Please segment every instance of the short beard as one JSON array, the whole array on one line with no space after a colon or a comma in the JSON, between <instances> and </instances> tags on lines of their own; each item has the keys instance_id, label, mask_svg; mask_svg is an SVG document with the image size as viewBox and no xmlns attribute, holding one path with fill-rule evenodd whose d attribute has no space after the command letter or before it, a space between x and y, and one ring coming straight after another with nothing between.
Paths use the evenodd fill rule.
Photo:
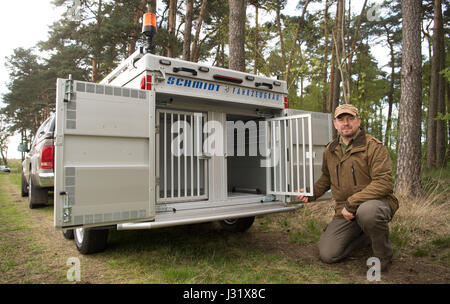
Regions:
<instances>
[{"instance_id":1,"label":"short beard","mask_svg":"<svg viewBox=\"0 0 450 304\"><path fill-rule=\"evenodd\" d=\"M342 137L350 139L356 135L358 131L359 130L355 130L355 131L350 134L351 135L346 135L340 134Z\"/></svg>"}]
</instances>

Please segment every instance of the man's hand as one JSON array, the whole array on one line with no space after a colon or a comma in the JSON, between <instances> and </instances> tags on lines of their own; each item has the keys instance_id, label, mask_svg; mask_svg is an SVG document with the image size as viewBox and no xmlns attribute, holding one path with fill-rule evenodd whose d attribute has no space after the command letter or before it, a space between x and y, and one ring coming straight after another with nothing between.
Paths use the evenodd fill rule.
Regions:
<instances>
[{"instance_id":1,"label":"man's hand","mask_svg":"<svg viewBox=\"0 0 450 304\"><path fill-rule=\"evenodd\" d=\"M307 199L309 198L302 195L298 195L297 198L306 203L307 203L309 199ZM304 192L304 189L300 189L300 191L297 190L296 192Z\"/></svg>"},{"instance_id":2,"label":"man's hand","mask_svg":"<svg viewBox=\"0 0 450 304\"><path fill-rule=\"evenodd\" d=\"M344 207L341 212L344 217L347 221L350 221L354 219L355 217L355 215L354 214L350 212Z\"/></svg>"}]
</instances>

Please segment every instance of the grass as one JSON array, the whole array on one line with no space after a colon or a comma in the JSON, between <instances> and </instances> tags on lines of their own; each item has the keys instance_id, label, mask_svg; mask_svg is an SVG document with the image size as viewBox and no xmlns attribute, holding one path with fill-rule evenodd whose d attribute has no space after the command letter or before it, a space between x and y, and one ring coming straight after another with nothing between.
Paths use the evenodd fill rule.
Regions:
<instances>
[{"instance_id":1,"label":"grass","mask_svg":"<svg viewBox=\"0 0 450 304\"><path fill-rule=\"evenodd\" d=\"M253 283L354 283L356 278L348 276L345 269L322 264L318 259L315 252L304 252L309 248L314 248L322 232L334 213L332 202L310 204L294 212L275 214L257 218L249 233L235 234L225 232L214 223L137 231L110 231L107 251L97 254L80 257L82 269L82 282L119 283L206 283L234 283L238 284ZM0 174L0 262L1 282L31 283L44 282L66 283L65 272L68 268L63 263L55 268L55 254L64 257L66 253L49 250L45 242L41 242L39 232L32 233L32 229L39 226L38 220L48 220L47 226L51 226L53 207L28 211L26 200L17 198L20 188L20 174L18 170L10 174ZM400 208L391 223L391 240L397 255L426 259L448 267L450 258L449 210L448 193L449 175L429 176L433 187L426 188L427 194L420 198L411 198L406 195L400 195ZM73 253L74 243L64 240L64 246L69 246ZM16 197L9 190L12 184L16 190ZM360 282L366 282L365 276L361 275Z\"/></svg>"},{"instance_id":2,"label":"grass","mask_svg":"<svg viewBox=\"0 0 450 304\"><path fill-rule=\"evenodd\" d=\"M314 204L308 205L294 213L285 213L264 217L261 222L259 228L265 231L274 232L281 231L288 233L291 243L299 243L306 244L315 243L318 241L323 230L332 216L330 204L322 204Z\"/></svg>"},{"instance_id":3,"label":"grass","mask_svg":"<svg viewBox=\"0 0 450 304\"><path fill-rule=\"evenodd\" d=\"M215 229L213 224L200 226L167 228L151 231L111 232L109 241L108 264L112 267L120 268L127 267L133 274L143 277L143 282L150 283L235 283L239 284L252 283L290 283L339 281L344 281L336 272L320 270L320 264L301 267L291 260L280 254L266 253L255 248L250 244L244 244L241 240L241 235L234 235ZM152 269L148 272L142 272L142 269Z\"/></svg>"},{"instance_id":4,"label":"grass","mask_svg":"<svg viewBox=\"0 0 450 304\"><path fill-rule=\"evenodd\" d=\"M406 251L410 252L412 256L419 258L427 257L438 258L446 267L450 266L449 260L450 252L450 169L442 170L425 171L422 180L422 186L425 193L420 197L412 197L406 193L401 191L396 194L400 201L400 207L395 216L391 224L391 240L398 252Z\"/></svg>"},{"instance_id":5,"label":"grass","mask_svg":"<svg viewBox=\"0 0 450 304\"><path fill-rule=\"evenodd\" d=\"M0 274L0 283L41 283L42 274L52 279L46 282L55 283L65 282L59 278L63 278L62 269L54 269L49 266L44 247L36 241L33 231L33 224L30 219L24 211L22 206L23 200L18 198L18 191L20 183L20 173L13 173L7 174L0 174L0 221L2 224L0 227ZM10 192L10 184L14 185L17 190L16 194Z\"/></svg>"},{"instance_id":6,"label":"grass","mask_svg":"<svg viewBox=\"0 0 450 304\"><path fill-rule=\"evenodd\" d=\"M319 261L305 265L278 252L265 250L254 242L249 241L250 234L234 234L223 231L215 224L207 224L138 231L110 231L107 251L89 256L83 256L81 262L83 268L94 263L98 269L104 283L116 282L131 283L255 283L308 283L347 282L336 270L322 269ZM31 233L31 219L27 215L26 199L14 199L8 191L6 185L13 184L18 194L20 187L20 176L17 172L0 176L0 184L5 186L0 188L0 220L5 223L0 231L0 271L6 275L2 278L7 282L28 283L37 283L43 276L51 278L49 282L66 283L64 273L67 269L65 264L55 269L51 268L53 257L47 253L41 242L35 238L40 235ZM269 230L276 231L276 227L294 231L298 240L307 234L307 230L315 227L315 220L305 226L296 224L286 215L257 218L257 222L266 221ZM52 207L31 210L28 214L45 215L38 218L51 220ZM255 223L253 228L257 227L262 226ZM72 242L67 246L75 246Z\"/></svg>"}]
</instances>

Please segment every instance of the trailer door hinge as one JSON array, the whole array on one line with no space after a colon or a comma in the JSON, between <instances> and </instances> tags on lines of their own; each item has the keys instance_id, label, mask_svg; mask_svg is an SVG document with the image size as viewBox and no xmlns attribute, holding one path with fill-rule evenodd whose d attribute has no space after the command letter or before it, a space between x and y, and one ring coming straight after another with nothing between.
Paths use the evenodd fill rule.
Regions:
<instances>
[{"instance_id":1,"label":"trailer door hinge","mask_svg":"<svg viewBox=\"0 0 450 304\"><path fill-rule=\"evenodd\" d=\"M64 102L68 102L75 101L75 93L73 90L73 81L71 75L69 75L69 79L65 81L64 101Z\"/></svg>"}]
</instances>

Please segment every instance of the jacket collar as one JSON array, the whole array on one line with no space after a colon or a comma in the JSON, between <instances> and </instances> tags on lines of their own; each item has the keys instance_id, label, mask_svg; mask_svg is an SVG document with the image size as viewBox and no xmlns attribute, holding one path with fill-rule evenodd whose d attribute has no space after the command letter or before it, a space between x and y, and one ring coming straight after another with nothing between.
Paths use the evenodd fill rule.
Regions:
<instances>
[{"instance_id":1,"label":"jacket collar","mask_svg":"<svg viewBox=\"0 0 450 304\"><path fill-rule=\"evenodd\" d=\"M356 138L354 140L352 146L353 149L359 147L364 147L366 144L366 136L364 129L360 128L360 131ZM339 137L337 137L331 142L330 147L330 151L332 151L336 150L336 149L339 144Z\"/></svg>"}]
</instances>

